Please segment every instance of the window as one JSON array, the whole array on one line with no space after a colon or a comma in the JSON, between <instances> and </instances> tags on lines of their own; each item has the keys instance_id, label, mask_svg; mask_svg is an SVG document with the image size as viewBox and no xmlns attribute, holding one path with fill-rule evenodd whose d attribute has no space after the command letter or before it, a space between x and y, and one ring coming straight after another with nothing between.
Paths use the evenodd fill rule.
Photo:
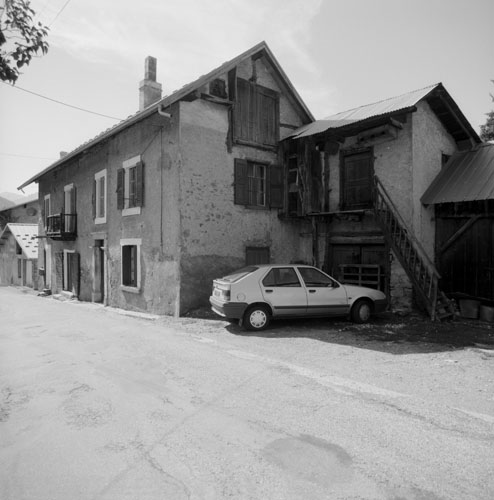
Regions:
<instances>
[{"instance_id":1,"label":"window","mask_svg":"<svg viewBox=\"0 0 494 500\"><path fill-rule=\"evenodd\" d=\"M64 187L64 229L63 227L64 232L75 232L76 216L76 197L74 184L69 184Z\"/></svg>"},{"instance_id":2,"label":"window","mask_svg":"<svg viewBox=\"0 0 494 500\"><path fill-rule=\"evenodd\" d=\"M294 269L290 267L285 268L273 268L265 277L262 282L263 286L268 287L300 287L301 285L297 275Z\"/></svg>"},{"instance_id":3,"label":"window","mask_svg":"<svg viewBox=\"0 0 494 500\"><path fill-rule=\"evenodd\" d=\"M277 145L279 133L279 94L275 91L246 80L237 78L237 97L234 110L234 131L236 142L273 147Z\"/></svg>"},{"instance_id":4,"label":"window","mask_svg":"<svg viewBox=\"0 0 494 500\"><path fill-rule=\"evenodd\" d=\"M270 260L270 251L269 247L246 247L246 266L253 266L261 264L268 264Z\"/></svg>"},{"instance_id":5,"label":"window","mask_svg":"<svg viewBox=\"0 0 494 500\"><path fill-rule=\"evenodd\" d=\"M368 208L372 206L373 186L373 176L372 153L369 149L368 151L359 153L346 155L342 163L341 180L341 205L343 209L347 210Z\"/></svg>"},{"instance_id":6,"label":"window","mask_svg":"<svg viewBox=\"0 0 494 500\"><path fill-rule=\"evenodd\" d=\"M131 292L138 292L140 289L140 253L141 239L126 239L121 241L121 284L123 290Z\"/></svg>"},{"instance_id":7,"label":"window","mask_svg":"<svg viewBox=\"0 0 494 500\"><path fill-rule=\"evenodd\" d=\"M334 282L331 278L317 270L318 269L310 268L299 267L298 269L307 287L332 287Z\"/></svg>"},{"instance_id":8,"label":"window","mask_svg":"<svg viewBox=\"0 0 494 500\"><path fill-rule=\"evenodd\" d=\"M51 207L50 196L49 194L44 196L43 213L44 224L45 230L47 229L48 225L48 218L51 214Z\"/></svg>"},{"instance_id":9,"label":"window","mask_svg":"<svg viewBox=\"0 0 494 500\"><path fill-rule=\"evenodd\" d=\"M93 192L93 212L94 220L95 224L99 224L106 223L106 197L107 175L107 170L105 169L95 174Z\"/></svg>"},{"instance_id":10,"label":"window","mask_svg":"<svg viewBox=\"0 0 494 500\"><path fill-rule=\"evenodd\" d=\"M117 208L121 210L123 216L140 214L143 203L144 190L143 175L143 166L139 155L124 162L123 167L117 171Z\"/></svg>"},{"instance_id":11,"label":"window","mask_svg":"<svg viewBox=\"0 0 494 500\"><path fill-rule=\"evenodd\" d=\"M17 275L18 279L22 279L22 262L23 262L21 258L18 258L17 261L18 266L17 267Z\"/></svg>"},{"instance_id":12,"label":"window","mask_svg":"<svg viewBox=\"0 0 494 500\"><path fill-rule=\"evenodd\" d=\"M282 172L281 167L274 165L268 165L253 161L239 159L235 159L234 184L234 203L251 207L260 208L281 208L283 203L283 189Z\"/></svg>"}]
</instances>

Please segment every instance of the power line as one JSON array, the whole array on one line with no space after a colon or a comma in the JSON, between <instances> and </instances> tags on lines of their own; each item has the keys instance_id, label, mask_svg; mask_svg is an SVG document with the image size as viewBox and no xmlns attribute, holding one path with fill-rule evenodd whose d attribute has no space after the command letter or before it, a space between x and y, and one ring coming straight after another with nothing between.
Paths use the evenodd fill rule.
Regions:
<instances>
[{"instance_id":1,"label":"power line","mask_svg":"<svg viewBox=\"0 0 494 500\"><path fill-rule=\"evenodd\" d=\"M51 27L59 16L63 11L71 0L67 0L60 10L58 12L54 18L49 25L50 29Z\"/></svg>"},{"instance_id":2,"label":"power line","mask_svg":"<svg viewBox=\"0 0 494 500\"><path fill-rule=\"evenodd\" d=\"M110 116L99 113L82 108L62 102L51 98L26 89L20 87L16 85L10 85L5 82L1 82L11 87L17 89L48 100L65 106L92 114L103 117L113 119L118 121L122 121L124 119Z\"/></svg>"}]
</instances>

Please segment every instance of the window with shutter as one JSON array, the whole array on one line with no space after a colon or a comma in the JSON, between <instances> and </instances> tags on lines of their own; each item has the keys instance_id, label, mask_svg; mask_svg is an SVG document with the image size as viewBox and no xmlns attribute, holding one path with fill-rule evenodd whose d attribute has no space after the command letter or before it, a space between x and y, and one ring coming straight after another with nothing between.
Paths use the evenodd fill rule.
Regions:
<instances>
[{"instance_id":1,"label":"window with shutter","mask_svg":"<svg viewBox=\"0 0 494 500\"><path fill-rule=\"evenodd\" d=\"M344 156L342 164L341 181L341 202L342 208L346 210L368 208L372 206L372 179L373 175L372 154L370 150L365 152L354 154Z\"/></svg>"},{"instance_id":2,"label":"window with shutter","mask_svg":"<svg viewBox=\"0 0 494 500\"><path fill-rule=\"evenodd\" d=\"M121 211L123 216L140 214L144 199L144 168L143 164L140 160L140 155L123 162L123 168L118 170L117 181L118 207Z\"/></svg>"},{"instance_id":3,"label":"window with shutter","mask_svg":"<svg viewBox=\"0 0 494 500\"><path fill-rule=\"evenodd\" d=\"M275 147L278 141L279 125L279 94L271 89L256 84L243 79L237 78L237 92L234 111L234 125L235 139L237 142L268 147Z\"/></svg>"},{"instance_id":4,"label":"window with shutter","mask_svg":"<svg viewBox=\"0 0 494 500\"><path fill-rule=\"evenodd\" d=\"M274 165L269 165L253 161L241 159L235 159L234 182L234 203L252 208L281 208L283 205L283 175L281 167Z\"/></svg>"}]
</instances>

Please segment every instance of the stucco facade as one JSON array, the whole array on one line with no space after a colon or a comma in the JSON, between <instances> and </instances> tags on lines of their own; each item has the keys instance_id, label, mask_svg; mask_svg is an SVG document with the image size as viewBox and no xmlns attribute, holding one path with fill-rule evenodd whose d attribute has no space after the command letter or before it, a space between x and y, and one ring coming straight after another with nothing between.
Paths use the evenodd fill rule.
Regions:
<instances>
[{"instance_id":1,"label":"stucco facade","mask_svg":"<svg viewBox=\"0 0 494 500\"><path fill-rule=\"evenodd\" d=\"M278 139L312 119L263 43L258 49L234 60L221 71L201 80L188 94L164 99L152 112L144 111L143 118L78 150L38 177L40 199L43 204L41 267L46 272L40 287L49 289L54 293L75 294L80 300L100 302L117 307L154 313L179 315L190 309L207 303L213 279L224 273L246 265L246 248L266 248L272 261L290 261L299 259L299 233L279 221L277 209L269 205L267 194L271 169L279 164L277 144L266 145L237 141L233 120L235 94L239 79L252 88L276 97L276 118L269 124ZM239 159L259 164L263 174L263 206L247 206L235 200L235 165ZM48 205L52 220L55 214L66 214L68 209L67 195L68 191L78 220L76 234L51 234L46 212ZM137 206L129 202L130 180L129 170L138 165L142 189ZM212 81L225 88L217 95L210 95ZM78 265L79 274L73 272Z\"/></svg>"}]
</instances>

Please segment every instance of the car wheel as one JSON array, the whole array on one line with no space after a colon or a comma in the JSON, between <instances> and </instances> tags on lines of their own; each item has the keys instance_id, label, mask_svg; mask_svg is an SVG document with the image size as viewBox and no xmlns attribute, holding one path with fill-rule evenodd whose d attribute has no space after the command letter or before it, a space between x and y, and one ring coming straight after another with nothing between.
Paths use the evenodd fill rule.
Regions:
<instances>
[{"instance_id":1,"label":"car wheel","mask_svg":"<svg viewBox=\"0 0 494 500\"><path fill-rule=\"evenodd\" d=\"M372 305L370 301L363 299L356 301L351 310L351 318L353 322L361 324L368 322L371 316L372 312Z\"/></svg>"},{"instance_id":2,"label":"car wheel","mask_svg":"<svg viewBox=\"0 0 494 500\"><path fill-rule=\"evenodd\" d=\"M270 314L269 310L266 306L261 305L257 306L254 306L248 309L245 314L243 324L246 329L253 331L260 331L264 329L269 325L270 319Z\"/></svg>"}]
</instances>

